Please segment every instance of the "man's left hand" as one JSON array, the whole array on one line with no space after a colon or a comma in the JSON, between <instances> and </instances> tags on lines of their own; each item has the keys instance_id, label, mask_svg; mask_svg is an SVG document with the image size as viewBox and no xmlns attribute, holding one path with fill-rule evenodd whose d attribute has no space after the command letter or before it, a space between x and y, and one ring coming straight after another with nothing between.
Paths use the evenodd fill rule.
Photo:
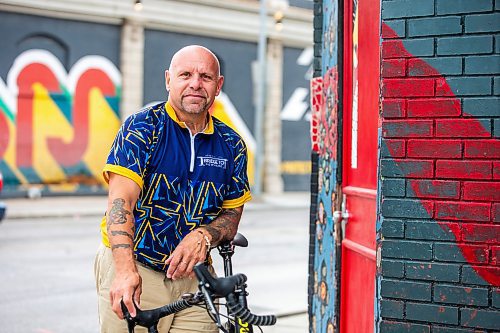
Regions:
<instances>
[{"instance_id":1,"label":"man's left hand","mask_svg":"<svg viewBox=\"0 0 500 333\"><path fill-rule=\"evenodd\" d=\"M196 264L200 262L204 262L207 256L209 249L205 237L211 237L207 232L204 232L200 229L195 229L188 234L179 244L170 256L166 261L169 266L166 274L167 278L174 280L186 277L193 277L193 269Z\"/></svg>"}]
</instances>

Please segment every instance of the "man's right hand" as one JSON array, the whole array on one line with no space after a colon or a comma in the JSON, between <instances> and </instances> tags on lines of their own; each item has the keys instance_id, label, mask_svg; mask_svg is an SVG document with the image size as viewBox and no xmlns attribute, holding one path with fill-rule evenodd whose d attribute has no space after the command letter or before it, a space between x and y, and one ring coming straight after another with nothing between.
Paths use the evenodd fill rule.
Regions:
<instances>
[{"instance_id":1,"label":"man's right hand","mask_svg":"<svg viewBox=\"0 0 500 333\"><path fill-rule=\"evenodd\" d=\"M124 318L121 306L122 299L129 312L132 317L136 317L136 309L134 305L140 306L140 297L142 290L142 281L141 277L137 271L128 271L130 272L117 273L110 287L110 298L112 309L120 319Z\"/></svg>"}]
</instances>

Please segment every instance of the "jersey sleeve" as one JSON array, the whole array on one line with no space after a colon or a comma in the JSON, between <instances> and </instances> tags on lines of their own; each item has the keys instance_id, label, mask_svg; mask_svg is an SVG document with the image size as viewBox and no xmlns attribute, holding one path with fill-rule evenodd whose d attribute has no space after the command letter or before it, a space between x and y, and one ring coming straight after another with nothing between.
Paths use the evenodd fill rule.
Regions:
<instances>
[{"instance_id":1,"label":"jersey sleeve","mask_svg":"<svg viewBox=\"0 0 500 333\"><path fill-rule=\"evenodd\" d=\"M109 182L109 174L110 172L124 176L132 180L139 185L142 190L144 182L143 181L145 174L147 165L149 161L150 153L153 142L153 126L141 112L128 117L122 125L117 134L111 148L105 165L103 171L103 176L106 182Z\"/></svg>"},{"instance_id":2,"label":"jersey sleeve","mask_svg":"<svg viewBox=\"0 0 500 333\"><path fill-rule=\"evenodd\" d=\"M240 139L236 145L236 152L234 160L234 171L230 182L228 195L225 197L222 208L234 208L239 207L251 200L251 196L247 173L247 166L248 162L246 145L242 139Z\"/></svg>"}]
</instances>

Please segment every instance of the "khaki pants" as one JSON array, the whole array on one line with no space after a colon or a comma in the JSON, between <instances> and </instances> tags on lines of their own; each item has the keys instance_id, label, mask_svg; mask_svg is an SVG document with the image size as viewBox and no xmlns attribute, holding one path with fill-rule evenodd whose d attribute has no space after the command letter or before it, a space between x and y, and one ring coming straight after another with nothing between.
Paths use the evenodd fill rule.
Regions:
<instances>
[{"instance_id":1,"label":"khaki pants","mask_svg":"<svg viewBox=\"0 0 500 333\"><path fill-rule=\"evenodd\" d=\"M191 279L187 278L174 281L166 278L165 273L157 272L141 265L137 264L138 269L142 279L141 309L149 309L159 307L180 299L181 295L188 292L196 292L198 283L196 278ZM111 308L110 302L109 289L114 277L114 267L111 250L105 246L101 245L96 256L95 261L94 268L98 298L98 304L100 327L100 333L128 333L126 322L125 320L120 320ZM204 308L195 306L172 315L162 318L159 323L158 328L159 333L192 333L196 332L201 333L217 333L218 329L209 316ZM137 326L135 330L138 333L147 332L147 329Z\"/></svg>"}]
</instances>

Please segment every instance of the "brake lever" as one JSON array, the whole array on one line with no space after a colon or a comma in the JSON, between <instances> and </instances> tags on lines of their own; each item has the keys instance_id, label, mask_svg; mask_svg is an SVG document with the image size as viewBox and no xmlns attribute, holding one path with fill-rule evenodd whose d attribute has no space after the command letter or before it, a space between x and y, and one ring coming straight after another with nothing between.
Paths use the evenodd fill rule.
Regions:
<instances>
[{"instance_id":1,"label":"brake lever","mask_svg":"<svg viewBox=\"0 0 500 333\"><path fill-rule=\"evenodd\" d=\"M206 285L201 285L201 290L203 294L205 299L205 303L206 303L209 310L216 320L216 324L219 329L222 329L222 324L220 320L220 316L210 295L210 294L205 286Z\"/></svg>"}]
</instances>

